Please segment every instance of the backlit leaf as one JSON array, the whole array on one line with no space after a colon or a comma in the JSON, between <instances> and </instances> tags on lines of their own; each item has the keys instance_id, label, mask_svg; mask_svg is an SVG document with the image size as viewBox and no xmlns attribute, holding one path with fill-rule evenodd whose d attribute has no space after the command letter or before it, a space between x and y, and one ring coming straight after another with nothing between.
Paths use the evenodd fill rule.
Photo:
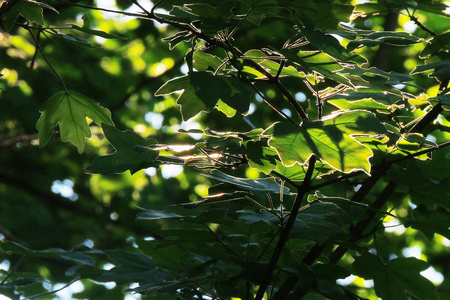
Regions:
<instances>
[{"instance_id":1,"label":"backlit leaf","mask_svg":"<svg viewBox=\"0 0 450 300\"><path fill-rule=\"evenodd\" d=\"M190 72L187 76L178 77L167 82L154 94L158 96L169 94L183 90L177 101L181 107L181 111L183 116L183 120L187 120L193 117L202 111L210 112L220 99L229 106L242 113L247 112L252 94L243 83L236 78L231 76L218 75L216 76L209 72Z\"/></svg>"},{"instance_id":2,"label":"backlit leaf","mask_svg":"<svg viewBox=\"0 0 450 300\"><path fill-rule=\"evenodd\" d=\"M256 168L261 172L268 174L274 169L276 168L276 159L278 155L274 148L268 147L266 143L259 141L255 142L251 141L247 143L247 159L249 160L249 164L252 168Z\"/></svg>"},{"instance_id":3,"label":"backlit leaf","mask_svg":"<svg viewBox=\"0 0 450 300\"><path fill-rule=\"evenodd\" d=\"M39 130L39 137L41 147L46 145L56 125L59 124L61 138L64 142L69 141L78 148L79 153L83 153L87 138L91 137L91 132L86 117L88 117L98 124L112 124L111 115L110 111L87 97L74 91L63 92L57 93L48 99L40 110L42 114L35 127Z\"/></svg>"},{"instance_id":4,"label":"backlit leaf","mask_svg":"<svg viewBox=\"0 0 450 300\"><path fill-rule=\"evenodd\" d=\"M356 170L362 170L368 173L370 172L370 164L368 160L372 155L372 151L361 144L348 135L345 126L333 125L323 124L320 122L304 122L303 126L299 126L291 124L277 123L268 130L274 133L268 144L276 149L284 165L290 166L297 162L303 164L314 154L330 166L346 173Z\"/></svg>"}]
</instances>

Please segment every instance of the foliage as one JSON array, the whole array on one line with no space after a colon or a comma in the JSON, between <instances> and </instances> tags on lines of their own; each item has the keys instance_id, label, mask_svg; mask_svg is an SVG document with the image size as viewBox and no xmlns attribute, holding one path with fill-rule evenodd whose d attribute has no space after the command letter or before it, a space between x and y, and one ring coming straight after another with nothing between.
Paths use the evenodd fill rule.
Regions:
<instances>
[{"instance_id":1,"label":"foliage","mask_svg":"<svg viewBox=\"0 0 450 300\"><path fill-rule=\"evenodd\" d=\"M191 1L116 1L115 6L103 7L101 1L54 1L8 0L0 8L0 56L1 79L0 142L2 169L0 173L0 252L1 272L0 293L12 299L32 298L119 299L131 296L158 299L447 299L450 291L448 250L450 211L449 171L450 119L448 3L433 0L399 1L310 0L306 1L265 0ZM424 270L441 272L443 280L427 276ZM420 249L416 259L407 253Z\"/></svg>"}]
</instances>

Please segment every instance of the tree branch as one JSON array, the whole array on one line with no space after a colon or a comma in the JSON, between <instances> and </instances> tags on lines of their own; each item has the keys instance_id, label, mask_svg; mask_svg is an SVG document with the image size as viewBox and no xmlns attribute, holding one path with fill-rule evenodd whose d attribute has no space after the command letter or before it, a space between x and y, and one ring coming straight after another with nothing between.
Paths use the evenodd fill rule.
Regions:
<instances>
[{"instance_id":1,"label":"tree branch","mask_svg":"<svg viewBox=\"0 0 450 300\"><path fill-rule=\"evenodd\" d=\"M299 188L290 214L285 226L281 231L279 239L273 254L264 274L263 278L256 295L255 300L261 300L263 297L267 287L268 287L271 278L280 256L284 248L294 224L298 214L304 196L308 190L310 185L316 161L316 157L313 155L309 160L309 164L307 172L304 180L302 184Z\"/></svg>"}]
</instances>

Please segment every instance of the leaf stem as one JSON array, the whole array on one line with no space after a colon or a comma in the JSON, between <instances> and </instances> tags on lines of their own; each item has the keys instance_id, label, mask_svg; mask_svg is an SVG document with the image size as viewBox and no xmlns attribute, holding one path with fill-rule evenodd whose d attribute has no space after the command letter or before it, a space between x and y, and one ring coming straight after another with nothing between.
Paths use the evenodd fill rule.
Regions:
<instances>
[{"instance_id":1,"label":"leaf stem","mask_svg":"<svg viewBox=\"0 0 450 300\"><path fill-rule=\"evenodd\" d=\"M68 90L64 82L60 76L50 62L45 54L43 50L39 44L39 42L34 35L31 30L32 29L25 28L30 34L35 43L36 47L42 55L44 59L52 71L54 73L61 83L67 94L68 92Z\"/></svg>"},{"instance_id":2,"label":"leaf stem","mask_svg":"<svg viewBox=\"0 0 450 300\"><path fill-rule=\"evenodd\" d=\"M23 262L27 256L28 255L23 255L19 260L12 268L8 273L5 278L1 281L0 286L4 284L7 280L15 271Z\"/></svg>"},{"instance_id":3,"label":"leaf stem","mask_svg":"<svg viewBox=\"0 0 450 300\"><path fill-rule=\"evenodd\" d=\"M78 277L68 283L62 287L58 289L48 292L40 294L25 298L24 300L34 299L39 298L44 296L53 294L58 292L68 287L74 283L81 279L81 277Z\"/></svg>"}]
</instances>

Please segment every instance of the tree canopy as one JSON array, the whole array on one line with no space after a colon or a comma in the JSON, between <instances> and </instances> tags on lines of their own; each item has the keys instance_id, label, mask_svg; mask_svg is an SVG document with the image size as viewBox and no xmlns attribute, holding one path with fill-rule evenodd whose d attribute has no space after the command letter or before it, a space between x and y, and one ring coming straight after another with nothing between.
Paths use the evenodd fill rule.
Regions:
<instances>
[{"instance_id":1,"label":"tree canopy","mask_svg":"<svg viewBox=\"0 0 450 300\"><path fill-rule=\"evenodd\" d=\"M6 0L0 5L0 200L0 294L9 299L282 299L450 299L450 149L450 59L449 2L430 0L304 0L214 0L178 1Z\"/></svg>"}]
</instances>

